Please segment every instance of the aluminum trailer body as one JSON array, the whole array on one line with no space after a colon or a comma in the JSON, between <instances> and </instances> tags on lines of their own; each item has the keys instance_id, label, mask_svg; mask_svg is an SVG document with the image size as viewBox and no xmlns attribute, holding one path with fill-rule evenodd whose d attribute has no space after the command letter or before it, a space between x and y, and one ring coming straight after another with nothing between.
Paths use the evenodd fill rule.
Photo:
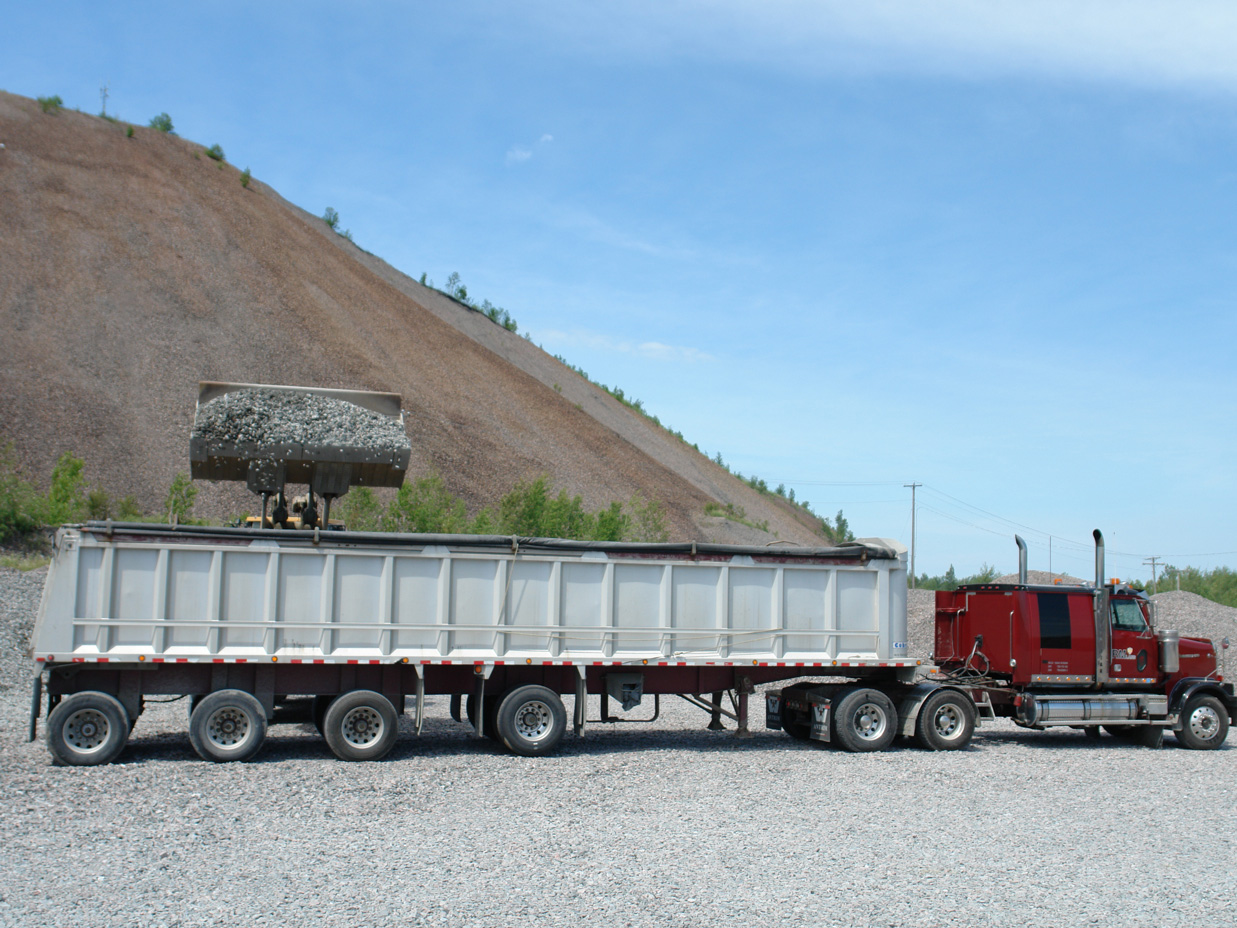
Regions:
<instances>
[{"instance_id":1,"label":"aluminum trailer body","mask_svg":"<svg viewBox=\"0 0 1237 928\"><path fill-rule=\"evenodd\" d=\"M588 695L600 696L603 721L612 697L633 708L644 695L680 694L747 727L747 696L757 684L809 675L867 677L908 688L922 663L906 655L906 549L894 541L870 540L832 548L750 547L697 544L594 543L508 537L367 534L91 523L60 529L33 636L33 656L39 669L32 708L31 738L46 691L49 711L48 740L54 756L67 763L102 763L124 748L117 729L134 723L147 695L185 695L196 701L189 728L196 749L213 761L251 757L281 694L313 695L316 720L335 753L354 760L381 756L391 747L396 720L408 697L467 696L473 724L521 754L545 753L557 744L566 725L561 695L575 695L576 732L583 731ZM734 713L720 710L720 693L734 694ZM418 728L425 701L416 698Z\"/></svg>"}]
</instances>

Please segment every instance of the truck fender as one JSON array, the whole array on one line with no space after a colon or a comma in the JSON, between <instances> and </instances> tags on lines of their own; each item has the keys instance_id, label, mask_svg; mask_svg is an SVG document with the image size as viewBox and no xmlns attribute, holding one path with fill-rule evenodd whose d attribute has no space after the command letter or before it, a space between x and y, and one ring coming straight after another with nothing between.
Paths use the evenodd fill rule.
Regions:
<instances>
[{"instance_id":1,"label":"truck fender","mask_svg":"<svg viewBox=\"0 0 1237 928\"><path fill-rule=\"evenodd\" d=\"M923 705L929 697L942 688L939 684L924 681L905 691L898 701L897 706L899 722L899 734L905 737L913 737L915 733L918 715ZM963 693L970 699L969 694L955 687L947 687Z\"/></svg>"},{"instance_id":2,"label":"truck fender","mask_svg":"<svg viewBox=\"0 0 1237 928\"><path fill-rule=\"evenodd\" d=\"M1237 702L1232 685L1211 679L1194 677L1181 679L1174 687L1169 699L1169 715L1178 717L1172 728L1175 732L1180 730L1182 723L1179 717L1187 701L1194 696L1200 694L1215 696L1224 704L1228 711L1232 723L1237 724Z\"/></svg>"}]
</instances>

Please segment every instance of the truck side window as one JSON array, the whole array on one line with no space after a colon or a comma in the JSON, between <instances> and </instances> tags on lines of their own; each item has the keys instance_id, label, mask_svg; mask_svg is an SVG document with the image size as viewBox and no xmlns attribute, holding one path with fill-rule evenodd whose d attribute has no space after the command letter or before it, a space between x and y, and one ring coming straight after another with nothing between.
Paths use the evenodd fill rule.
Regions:
<instances>
[{"instance_id":1,"label":"truck side window","mask_svg":"<svg viewBox=\"0 0 1237 928\"><path fill-rule=\"evenodd\" d=\"M1044 649L1069 649L1071 645L1071 634L1068 595L1048 593L1046 594L1037 594L1040 630L1040 647Z\"/></svg>"},{"instance_id":2,"label":"truck side window","mask_svg":"<svg viewBox=\"0 0 1237 928\"><path fill-rule=\"evenodd\" d=\"M1137 601L1113 599L1111 603L1114 627L1136 631L1142 631L1146 630L1146 623Z\"/></svg>"}]
</instances>

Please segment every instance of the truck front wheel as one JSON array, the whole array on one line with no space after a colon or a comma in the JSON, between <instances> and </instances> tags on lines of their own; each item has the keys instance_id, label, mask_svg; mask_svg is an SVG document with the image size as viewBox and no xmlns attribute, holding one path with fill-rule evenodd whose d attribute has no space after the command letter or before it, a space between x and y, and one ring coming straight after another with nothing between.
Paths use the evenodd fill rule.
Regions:
<instances>
[{"instance_id":1,"label":"truck front wheel","mask_svg":"<svg viewBox=\"0 0 1237 928\"><path fill-rule=\"evenodd\" d=\"M78 766L107 764L118 756L126 744L131 727L127 712L116 698L106 693L90 691L70 695L59 702L48 717L47 746L54 759L63 764Z\"/></svg>"},{"instance_id":2,"label":"truck front wheel","mask_svg":"<svg viewBox=\"0 0 1237 928\"><path fill-rule=\"evenodd\" d=\"M503 697L498 707L496 722L496 730L504 744L514 753L525 756L536 756L550 753L556 748L566 732L567 716L561 698L551 690L541 685L527 685L514 688Z\"/></svg>"},{"instance_id":3,"label":"truck front wheel","mask_svg":"<svg viewBox=\"0 0 1237 928\"><path fill-rule=\"evenodd\" d=\"M1210 695L1196 695L1187 700L1182 716L1182 729L1176 733L1177 740L1186 748L1198 750L1216 749L1224 742L1228 734L1229 722L1226 708L1218 698Z\"/></svg>"},{"instance_id":4,"label":"truck front wheel","mask_svg":"<svg viewBox=\"0 0 1237 928\"><path fill-rule=\"evenodd\" d=\"M848 692L833 703L834 711L835 739L839 746L851 752L868 752L884 750L891 744L896 734L896 710L891 700L877 689L859 688Z\"/></svg>"},{"instance_id":5,"label":"truck front wheel","mask_svg":"<svg viewBox=\"0 0 1237 928\"><path fill-rule=\"evenodd\" d=\"M928 750L958 750L968 745L974 732L975 714L971 701L963 694L948 690L940 690L929 697L922 706L916 722L915 737L918 744Z\"/></svg>"}]
</instances>

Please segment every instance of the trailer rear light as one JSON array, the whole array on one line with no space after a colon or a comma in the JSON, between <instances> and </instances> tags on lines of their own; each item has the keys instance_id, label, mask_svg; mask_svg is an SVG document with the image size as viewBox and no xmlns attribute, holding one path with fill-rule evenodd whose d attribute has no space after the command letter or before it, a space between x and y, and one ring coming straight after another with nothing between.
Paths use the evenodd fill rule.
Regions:
<instances>
[{"instance_id":1,"label":"trailer rear light","mask_svg":"<svg viewBox=\"0 0 1237 928\"><path fill-rule=\"evenodd\" d=\"M1023 703L1023 698L1022 694L1019 694L1014 697L1013 703L1015 707L1021 707Z\"/></svg>"}]
</instances>

